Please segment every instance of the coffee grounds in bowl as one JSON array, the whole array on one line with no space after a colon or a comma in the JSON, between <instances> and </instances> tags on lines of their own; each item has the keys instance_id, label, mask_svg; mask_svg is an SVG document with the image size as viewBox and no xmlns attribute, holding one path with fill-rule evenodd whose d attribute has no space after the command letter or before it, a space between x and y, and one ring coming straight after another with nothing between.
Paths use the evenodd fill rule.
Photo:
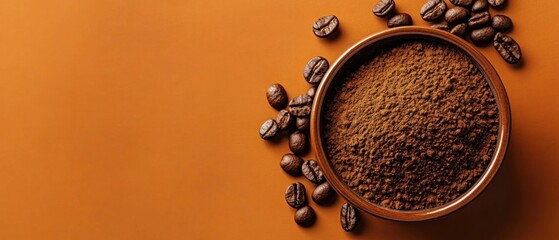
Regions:
<instances>
[{"instance_id":1,"label":"coffee grounds in bowl","mask_svg":"<svg viewBox=\"0 0 559 240\"><path fill-rule=\"evenodd\" d=\"M374 51L368 59L341 78L326 97L323 123L324 149L329 160L342 181L354 191L371 202L388 208L404 210L419 210L432 208L443 205L455 199L472 187L483 173L491 160L497 140L499 126L496 99L485 77L466 55L460 50L442 43L424 40L403 40Z\"/></svg>"}]
</instances>

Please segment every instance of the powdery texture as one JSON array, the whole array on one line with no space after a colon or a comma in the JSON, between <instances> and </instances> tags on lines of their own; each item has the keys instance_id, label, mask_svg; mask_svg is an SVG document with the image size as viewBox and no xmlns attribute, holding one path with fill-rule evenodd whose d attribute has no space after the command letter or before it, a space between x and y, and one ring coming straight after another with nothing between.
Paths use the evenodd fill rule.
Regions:
<instances>
[{"instance_id":1,"label":"powdery texture","mask_svg":"<svg viewBox=\"0 0 559 240\"><path fill-rule=\"evenodd\" d=\"M363 65L358 67L336 86L327 103L324 119L324 126L327 155L338 174L349 187L371 202L389 208L404 210L418 210L436 207L450 202L468 190L483 173L492 157L498 136L498 110L492 90L478 68L459 50L446 45L429 41L414 41L397 42L387 50L377 50Z\"/></svg>"}]
</instances>

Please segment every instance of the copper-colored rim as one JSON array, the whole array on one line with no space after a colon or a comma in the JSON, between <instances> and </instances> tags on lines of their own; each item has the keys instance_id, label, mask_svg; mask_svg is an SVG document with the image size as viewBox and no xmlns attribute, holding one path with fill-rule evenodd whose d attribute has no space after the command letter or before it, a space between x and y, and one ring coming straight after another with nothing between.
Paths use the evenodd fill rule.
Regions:
<instances>
[{"instance_id":1,"label":"copper-colored rim","mask_svg":"<svg viewBox=\"0 0 559 240\"><path fill-rule=\"evenodd\" d=\"M355 44L339 57L326 74L316 93L311 115L311 145L315 149L317 159L327 179L337 192L350 203L364 211L386 219L405 221L417 221L435 218L448 214L464 206L481 193L490 182L498 170L505 155L508 145L510 134L511 116L508 98L504 87L497 73L491 64L480 52L467 42L462 39L447 32L431 28L411 26L413 27L402 27L386 30L370 36ZM321 133L321 115L325 96L328 89L332 84L337 73L351 58L357 55L367 47L376 44L382 41L402 39L414 39L414 37L445 43L460 49L471 58L472 62L476 64L488 81L496 97L499 111L499 126L498 140L493 158L485 171L478 181L465 193L456 199L444 205L435 208L413 211L405 211L390 209L371 203L354 192L338 177L326 156Z\"/></svg>"}]
</instances>

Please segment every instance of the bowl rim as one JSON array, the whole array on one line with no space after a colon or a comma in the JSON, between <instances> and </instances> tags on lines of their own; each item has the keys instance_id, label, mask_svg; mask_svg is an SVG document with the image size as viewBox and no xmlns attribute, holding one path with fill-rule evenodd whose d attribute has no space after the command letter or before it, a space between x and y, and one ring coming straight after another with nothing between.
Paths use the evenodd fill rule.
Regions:
<instances>
[{"instance_id":1,"label":"bowl rim","mask_svg":"<svg viewBox=\"0 0 559 240\"><path fill-rule=\"evenodd\" d=\"M505 156L509 141L511 126L511 117L510 106L504 85L496 71L487 58L472 45L459 37L444 31L427 27L409 26L388 29L369 36L358 42L345 51L330 67L317 89L311 113L311 144L315 152L315 156L327 180L337 192L351 204L368 213L387 219L402 221L419 221L441 217L457 210L469 203L481 193L491 181L497 172ZM496 99L499 112L499 131L495 151L491 160L484 172L469 190L454 200L438 207L420 210L406 211L391 209L374 204L361 197L342 182L331 166L324 151L321 135L321 115L325 96L339 70L352 58L368 47L383 41L406 38L413 39L414 36L429 40L445 43L463 51L478 68L488 82Z\"/></svg>"}]
</instances>

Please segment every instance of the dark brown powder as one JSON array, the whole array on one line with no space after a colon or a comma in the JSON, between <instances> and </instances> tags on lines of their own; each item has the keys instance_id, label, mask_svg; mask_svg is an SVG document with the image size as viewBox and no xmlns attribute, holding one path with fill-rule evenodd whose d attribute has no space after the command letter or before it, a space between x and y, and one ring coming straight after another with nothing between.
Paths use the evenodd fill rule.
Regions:
<instances>
[{"instance_id":1,"label":"dark brown powder","mask_svg":"<svg viewBox=\"0 0 559 240\"><path fill-rule=\"evenodd\" d=\"M448 203L467 191L483 173L492 157L498 136L498 110L492 90L482 74L463 52L447 45L429 41L409 40L396 43L381 50L376 50L364 63L338 83L328 98L323 120L326 154L342 180L356 192L373 203L389 208L405 210L418 210L432 208Z\"/></svg>"}]
</instances>

